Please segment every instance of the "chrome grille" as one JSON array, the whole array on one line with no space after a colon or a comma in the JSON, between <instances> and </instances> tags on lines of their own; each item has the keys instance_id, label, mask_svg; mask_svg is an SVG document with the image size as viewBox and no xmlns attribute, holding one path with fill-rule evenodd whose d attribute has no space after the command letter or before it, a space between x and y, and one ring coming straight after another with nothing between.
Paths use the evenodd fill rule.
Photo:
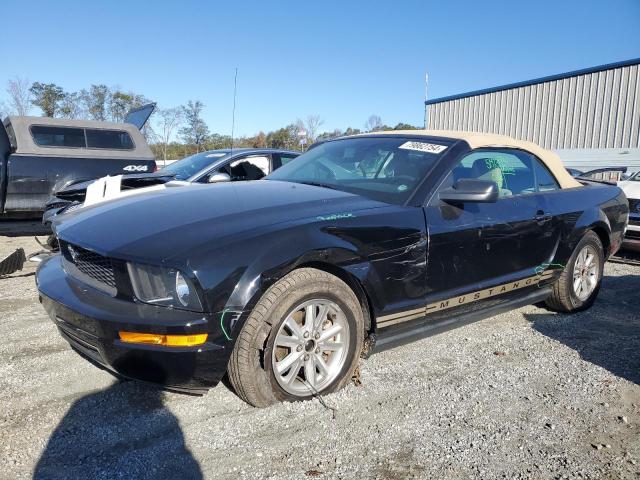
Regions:
<instances>
[{"instance_id":1,"label":"chrome grille","mask_svg":"<svg viewBox=\"0 0 640 480\"><path fill-rule=\"evenodd\" d=\"M65 243L63 247L66 260L72 263L81 273L94 280L115 289L116 285L114 270L111 259L108 258L76 245Z\"/></svg>"}]
</instances>

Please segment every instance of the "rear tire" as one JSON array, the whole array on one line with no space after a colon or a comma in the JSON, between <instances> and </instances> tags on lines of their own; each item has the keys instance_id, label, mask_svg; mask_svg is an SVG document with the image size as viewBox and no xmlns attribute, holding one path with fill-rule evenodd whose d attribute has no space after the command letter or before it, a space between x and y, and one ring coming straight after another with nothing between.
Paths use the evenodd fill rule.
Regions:
<instances>
[{"instance_id":1,"label":"rear tire","mask_svg":"<svg viewBox=\"0 0 640 480\"><path fill-rule=\"evenodd\" d=\"M294 401L307 400L318 394L329 393L340 389L346 385L357 365L364 341L364 319L359 300L351 289L340 279L326 272L311 268L301 268L290 273L270 287L255 306L244 325L238 337L228 365L229 379L238 396L253 406L264 407L279 401Z\"/></svg>"},{"instance_id":2,"label":"rear tire","mask_svg":"<svg viewBox=\"0 0 640 480\"><path fill-rule=\"evenodd\" d=\"M561 312L570 313L585 310L591 307L597 297L600 288L604 265L604 252L601 240L593 231L589 231L583 237L578 244L563 271L561 276L553 286L552 293L545 303L551 309Z\"/></svg>"}]
</instances>

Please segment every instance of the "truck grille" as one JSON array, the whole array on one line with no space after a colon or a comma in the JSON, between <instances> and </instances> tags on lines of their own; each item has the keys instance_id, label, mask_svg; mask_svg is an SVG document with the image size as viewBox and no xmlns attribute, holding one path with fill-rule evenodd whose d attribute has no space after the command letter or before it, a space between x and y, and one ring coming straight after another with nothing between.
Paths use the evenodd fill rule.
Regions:
<instances>
[{"instance_id":1,"label":"truck grille","mask_svg":"<svg viewBox=\"0 0 640 480\"><path fill-rule=\"evenodd\" d=\"M62 246L65 259L76 267L78 271L97 282L106 285L112 289L116 289L116 283L113 265L111 259L108 258L78 246L67 243Z\"/></svg>"},{"instance_id":2,"label":"truck grille","mask_svg":"<svg viewBox=\"0 0 640 480\"><path fill-rule=\"evenodd\" d=\"M640 199L628 199L629 206L629 210L630 214L640 214Z\"/></svg>"}]
</instances>

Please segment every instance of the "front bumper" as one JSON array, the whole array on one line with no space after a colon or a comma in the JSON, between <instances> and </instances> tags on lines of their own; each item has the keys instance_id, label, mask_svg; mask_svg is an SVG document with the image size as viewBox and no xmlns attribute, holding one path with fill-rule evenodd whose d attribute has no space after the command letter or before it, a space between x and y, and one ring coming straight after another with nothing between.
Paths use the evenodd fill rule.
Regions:
<instances>
[{"instance_id":1,"label":"front bumper","mask_svg":"<svg viewBox=\"0 0 640 480\"><path fill-rule=\"evenodd\" d=\"M68 276L63 269L60 255L55 255L41 263L36 276L41 303L58 328L62 337L77 351L91 361L119 376L162 385L168 389L190 393L202 393L217 384L225 373L232 345L219 336L212 327L214 316L206 314L150 305L112 297ZM118 331L127 331L166 334L187 334L208 333L209 337L204 344L192 347L178 347L125 343L120 340Z\"/></svg>"}]
</instances>

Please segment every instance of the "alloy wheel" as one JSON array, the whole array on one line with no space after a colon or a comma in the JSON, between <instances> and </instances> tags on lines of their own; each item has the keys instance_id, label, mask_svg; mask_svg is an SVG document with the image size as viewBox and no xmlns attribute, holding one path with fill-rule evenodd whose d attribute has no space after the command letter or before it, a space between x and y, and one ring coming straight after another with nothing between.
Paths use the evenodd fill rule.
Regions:
<instances>
[{"instance_id":1,"label":"alloy wheel","mask_svg":"<svg viewBox=\"0 0 640 480\"><path fill-rule=\"evenodd\" d=\"M585 245L577 255L573 270L573 289L575 294L579 300L584 301L588 299L597 286L599 274L599 257L594 247L590 245Z\"/></svg>"},{"instance_id":2,"label":"alloy wheel","mask_svg":"<svg viewBox=\"0 0 640 480\"><path fill-rule=\"evenodd\" d=\"M350 335L348 321L342 309L334 302L324 299L313 299L300 304L289 313L277 332L272 350L272 363L274 375L279 386L288 393L297 396L305 396L319 393L328 386L338 377L344 366L348 354Z\"/></svg>"}]
</instances>

